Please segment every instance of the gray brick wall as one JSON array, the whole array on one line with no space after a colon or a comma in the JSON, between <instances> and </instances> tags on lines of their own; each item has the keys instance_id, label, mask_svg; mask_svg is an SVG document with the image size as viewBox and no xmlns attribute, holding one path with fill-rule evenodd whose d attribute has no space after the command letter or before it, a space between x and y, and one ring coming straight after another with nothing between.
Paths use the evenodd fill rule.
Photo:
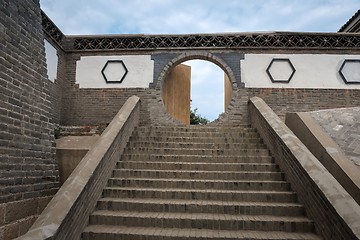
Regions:
<instances>
[{"instance_id":1,"label":"gray brick wall","mask_svg":"<svg viewBox=\"0 0 360 240\"><path fill-rule=\"evenodd\" d=\"M0 219L6 219L0 222L0 239L11 239L27 230L27 227L18 225L24 219L36 215L39 211L31 211L27 214L16 217L8 217L15 205L22 206L27 210L27 204L37 202L41 198L54 195L58 187L58 174L57 165L54 158L54 138L53 134L54 126L54 113L52 104L54 97L51 93L53 84L46 78L46 68L43 35L41 23L39 0L2 0L0 4L0 26L1 32L0 47L0 183L2 187L0 191L0 208L5 210L0 212Z\"/></svg>"}]
</instances>

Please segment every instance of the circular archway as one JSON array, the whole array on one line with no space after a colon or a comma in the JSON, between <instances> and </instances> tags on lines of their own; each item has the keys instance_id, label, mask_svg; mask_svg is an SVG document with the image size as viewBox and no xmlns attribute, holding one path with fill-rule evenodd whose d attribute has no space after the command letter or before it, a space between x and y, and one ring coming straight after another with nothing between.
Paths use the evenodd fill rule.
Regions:
<instances>
[{"instance_id":1,"label":"circular archway","mask_svg":"<svg viewBox=\"0 0 360 240\"><path fill-rule=\"evenodd\" d=\"M187 65L191 67L191 76L190 93L191 105L190 103L191 113L190 123L191 125L194 115L198 121L200 118L201 120L205 119L211 122L218 119L219 115L225 112L226 104L225 98L227 97L225 93L229 80L223 70L216 65L211 62L202 60L191 60L181 63L182 64Z\"/></svg>"},{"instance_id":2,"label":"circular archway","mask_svg":"<svg viewBox=\"0 0 360 240\"><path fill-rule=\"evenodd\" d=\"M194 108L198 108L200 114L212 121L218 118L224 111L230 103L232 99L234 88L236 81L232 71L223 60L209 53L205 54L194 53L196 54L187 53L181 55L169 62L161 73L157 81L158 87L161 91L161 99L166 109L174 118L187 125L190 125L190 104ZM216 74L218 79L213 79L212 73ZM191 100L193 100L192 105Z\"/></svg>"}]
</instances>

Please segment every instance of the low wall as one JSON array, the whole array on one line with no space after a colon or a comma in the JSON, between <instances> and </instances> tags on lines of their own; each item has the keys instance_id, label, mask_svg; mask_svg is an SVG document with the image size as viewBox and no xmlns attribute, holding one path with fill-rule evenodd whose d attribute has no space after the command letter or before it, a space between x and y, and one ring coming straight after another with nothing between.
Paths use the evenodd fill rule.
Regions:
<instances>
[{"instance_id":1,"label":"low wall","mask_svg":"<svg viewBox=\"0 0 360 240\"><path fill-rule=\"evenodd\" d=\"M312 153L324 166L335 178L354 199L360 205L360 177L358 167L346 157L340 148L332 139L314 120L309 113L287 113L286 116L285 123L296 135Z\"/></svg>"},{"instance_id":2,"label":"low wall","mask_svg":"<svg viewBox=\"0 0 360 240\"><path fill-rule=\"evenodd\" d=\"M316 232L321 235L324 239L360 239L360 207L345 190L289 129L285 124L266 104L263 100L257 97L252 97L249 102L249 115L252 126L256 128L267 146L270 150L276 162L285 173L286 178L291 184L292 189L297 192L299 202L305 206L308 217L314 221Z\"/></svg>"},{"instance_id":3,"label":"low wall","mask_svg":"<svg viewBox=\"0 0 360 240\"><path fill-rule=\"evenodd\" d=\"M88 223L88 218L95 206L102 193L103 188L105 187L115 165L122 153L135 126L137 126L139 121L140 105L140 99L135 96L131 96L126 102L106 129L92 149L88 152L45 209L30 229L24 236L17 238L19 240L65 239L80 240L81 232Z\"/></svg>"},{"instance_id":4,"label":"low wall","mask_svg":"<svg viewBox=\"0 0 360 240\"><path fill-rule=\"evenodd\" d=\"M99 135L94 135L92 136L70 136L62 137L56 140L56 158L58 165L59 169L60 181L61 185L62 185L81 161L83 158L96 142L100 137Z\"/></svg>"}]
</instances>

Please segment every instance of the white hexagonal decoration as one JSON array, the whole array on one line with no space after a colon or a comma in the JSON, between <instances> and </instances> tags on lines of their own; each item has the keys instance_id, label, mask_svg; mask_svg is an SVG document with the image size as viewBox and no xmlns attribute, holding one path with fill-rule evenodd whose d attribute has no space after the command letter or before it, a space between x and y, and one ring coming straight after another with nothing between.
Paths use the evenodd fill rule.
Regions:
<instances>
[{"instance_id":1,"label":"white hexagonal decoration","mask_svg":"<svg viewBox=\"0 0 360 240\"><path fill-rule=\"evenodd\" d=\"M346 84L360 84L360 60L358 59L346 59L341 66L339 72L340 75Z\"/></svg>"},{"instance_id":2,"label":"white hexagonal decoration","mask_svg":"<svg viewBox=\"0 0 360 240\"><path fill-rule=\"evenodd\" d=\"M101 72L107 84L108 83L121 83L127 75L128 71L125 65L122 60L108 60L103 68Z\"/></svg>"},{"instance_id":3,"label":"white hexagonal decoration","mask_svg":"<svg viewBox=\"0 0 360 240\"><path fill-rule=\"evenodd\" d=\"M279 59L273 58L266 71L268 75L273 83L289 83L295 72L296 71L294 67L289 59Z\"/></svg>"}]
</instances>

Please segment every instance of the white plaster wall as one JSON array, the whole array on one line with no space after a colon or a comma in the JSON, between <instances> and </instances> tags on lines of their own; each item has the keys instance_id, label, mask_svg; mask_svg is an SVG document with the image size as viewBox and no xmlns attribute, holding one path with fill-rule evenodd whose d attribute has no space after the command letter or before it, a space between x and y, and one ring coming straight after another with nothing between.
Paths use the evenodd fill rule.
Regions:
<instances>
[{"instance_id":1,"label":"white plaster wall","mask_svg":"<svg viewBox=\"0 0 360 240\"><path fill-rule=\"evenodd\" d=\"M77 62L76 69L76 82L80 88L149 88L149 83L153 82L153 73L154 65L150 55L120 55L118 56L84 56ZM108 60L122 60L126 67L128 72L122 83L106 83L101 71L105 65Z\"/></svg>"},{"instance_id":2,"label":"white plaster wall","mask_svg":"<svg viewBox=\"0 0 360 240\"><path fill-rule=\"evenodd\" d=\"M54 82L57 77L57 69L58 61L57 50L46 40L44 40L45 48L45 54L46 58L47 70L48 79L53 82Z\"/></svg>"},{"instance_id":3,"label":"white plaster wall","mask_svg":"<svg viewBox=\"0 0 360 240\"><path fill-rule=\"evenodd\" d=\"M360 84L345 84L338 72L342 64L345 59L360 59L360 55L341 55L319 54L245 54L244 60L241 60L241 80L245 83L245 87L252 88L336 88L345 89L360 88ZM266 71L270 63L273 58L288 58L291 62L296 70L295 74L289 83L272 83ZM360 69L354 69L354 71L360 71Z\"/></svg>"}]
</instances>

